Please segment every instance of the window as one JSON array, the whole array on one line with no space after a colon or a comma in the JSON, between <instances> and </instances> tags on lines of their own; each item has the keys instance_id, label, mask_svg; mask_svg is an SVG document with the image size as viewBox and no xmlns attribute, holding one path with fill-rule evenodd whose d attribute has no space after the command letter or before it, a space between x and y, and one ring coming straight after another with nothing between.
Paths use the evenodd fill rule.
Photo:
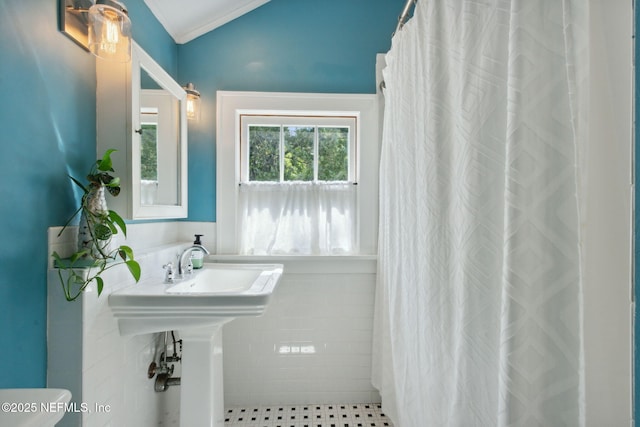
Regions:
<instances>
[{"instance_id":1,"label":"window","mask_svg":"<svg viewBox=\"0 0 640 427\"><path fill-rule=\"evenodd\" d=\"M338 116L325 117L301 116L273 116L241 115L242 134L241 139L241 182L287 182L291 181L314 182L355 182L357 149L356 144L356 136L357 118Z\"/></svg>"},{"instance_id":2,"label":"window","mask_svg":"<svg viewBox=\"0 0 640 427\"><path fill-rule=\"evenodd\" d=\"M140 170L141 185L140 190L141 204L146 205L152 205L156 203L158 190L158 131L158 108L154 107L141 107L140 121L141 129L141 159Z\"/></svg>"},{"instance_id":3,"label":"window","mask_svg":"<svg viewBox=\"0 0 640 427\"><path fill-rule=\"evenodd\" d=\"M217 250L219 254L280 255L343 255L375 253L377 234L377 175L379 144L378 131L378 107L375 95L312 94L240 92L223 92L218 92L216 221L217 225Z\"/></svg>"},{"instance_id":4,"label":"window","mask_svg":"<svg viewBox=\"0 0 640 427\"><path fill-rule=\"evenodd\" d=\"M343 255L358 253L357 224L357 189L355 185L357 144L356 140L357 116L275 115L243 114L241 118L240 160L241 184L239 199L239 253L255 255L293 254L310 255Z\"/></svg>"},{"instance_id":5,"label":"window","mask_svg":"<svg viewBox=\"0 0 640 427\"><path fill-rule=\"evenodd\" d=\"M141 179L144 180L157 181L157 124L153 123L141 123Z\"/></svg>"}]
</instances>

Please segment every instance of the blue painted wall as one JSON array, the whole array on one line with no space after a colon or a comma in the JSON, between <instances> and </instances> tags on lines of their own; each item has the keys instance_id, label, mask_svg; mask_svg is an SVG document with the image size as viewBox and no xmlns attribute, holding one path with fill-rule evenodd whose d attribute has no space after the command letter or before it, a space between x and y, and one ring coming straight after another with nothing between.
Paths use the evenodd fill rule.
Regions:
<instances>
[{"instance_id":1,"label":"blue painted wall","mask_svg":"<svg viewBox=\"0 0 640 427\"><path fill-rule=\"evenodd\" d=\"M375 55L389 50L392 35L405 0L273 0L244 16L179 47L179 83L193 82L201 93L202 114L200 122L189 125L189 221L215 221L215 95L217 90L349 93L375 93Z\"/></svg>"},{"instance_id":2,"label":"blue painted wall","mask_svg":"<svg viewBox=\"0 0 640 427\"><path fill-rule=\"evenodd\" d=\"M3 371L0 377L0 388L15 387L42 387L46 385L46 317L47 227L62 225L75 210L80 199L66 174L81 177L96 158L95 123L95 58L58 31L57 0L29 0L25 1L0 1L0 223L2 227L2 242L0 249L0 339L3 344L0 360ZM129 0L127 4L134 24L134 38L175 76L177 72L177 46L145 6L143 0Z\"/></svg>"},{"instance_id":3,"label":"blue painted wall","mask_svg":"<svg viewBox=\"0 0 640 427\"><path fill-rule=\"evenodd\" d=\"M0 352L0 366L4 367L0 387L41 387L46 385L46 319L47 227L62 225L79 204L79 195L66 175L82 176L97 156L95 146L95 59L58 31L57 0L26 0L22 1L0 1L0 189L0 222L3 226L0 265L0 335L4 350ZM141 0L126 0L136 41L182 84L192 80L203 95L203 114L199 123L190 123L190 220L215 221L215 90L241 90L364 93L375 93L375 54L389 50L393 29L405 0L275 0L236 20L185 45L176 45Z\"/></svg>"},{"instance_id":4,"label":"blue painted wall","mask_svg":"<svg viewBox=\"0 0 640 427\"><path fill-rule=\"evenodd\" d=\"M46 233L47 227L62 225L78 204L78 197L65 174L81 176L95 157L95 59L58 31L56 0L29 0L25 1L0 1L0 222L3 236L0 254L0 339L4 346L0 354L0 387L43 387L46 380L46 268L48 259ZM127 5L134 24L133 28L135 40L182 84L192 80L202 93L203 113L199 124L190 123L190 220L215 221L215 90L236 90L373 93L375 89L374 65L376 53L388 51L397 16L405 0L274 0L249 14L185 45L176 46L141 0L127 0ZM635 328L636 385L640 379L640 328ZM636 73L636 100L640 100L640 74ZM634 415L639 416L640 399L636 392ZM636 270L640 246L636 232ZM640 210L640 193L636 198L636 208ZM640 150L636 150L636 162L640 161ZM636 45L636 58L640 57L640 49ZM640 15L636 7L636 26ZM640 117L636 109L636 123ZM640 224L636 216L636 230Z\"/></svg>"}]
</instances>

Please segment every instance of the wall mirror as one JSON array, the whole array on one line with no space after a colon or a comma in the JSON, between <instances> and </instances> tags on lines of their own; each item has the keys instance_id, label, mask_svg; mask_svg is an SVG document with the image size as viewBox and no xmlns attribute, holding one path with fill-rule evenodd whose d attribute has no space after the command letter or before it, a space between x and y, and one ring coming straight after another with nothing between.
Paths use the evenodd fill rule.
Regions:
<instances>
[{"instance_id":1,"label":"wall mirror","mask_svg":"<svg viewBox=\"0 0 640 427\"><path fill-rule=\"evenodd\" d=\"M121 195L108 201L111 206L118 207L132 219L182 218L187 216L187 139L186 92L135 42L132 47L132 62L123 66L97 60L98 86L98 151L101 152L110 147L125 151L124 155L114 154L114 167L117 173L121 170L127 170L125 183L123 173L119 174L123 182ZM118 120L120 129L126 123L124 134L125 147L118 139ZM119 86L128 89L120 95ZM123 77L126 83L117 85ZM119 72L113 72L118 68L124 68Z\"/></svg>"}]
</instances>

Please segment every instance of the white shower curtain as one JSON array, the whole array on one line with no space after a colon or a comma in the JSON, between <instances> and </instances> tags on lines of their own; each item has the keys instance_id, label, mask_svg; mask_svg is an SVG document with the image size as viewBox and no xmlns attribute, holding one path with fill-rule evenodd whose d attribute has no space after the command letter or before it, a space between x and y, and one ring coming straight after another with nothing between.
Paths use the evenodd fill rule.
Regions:
<instances>
[{"instance_id":1,"label":"white shower curtain","mask_svg":"<svg viewBox=\"0 0 640 427\"><path fill-rule=\"evenodd\" d=\"M385 82L385 113L381 159L379 264L374 333L373 384L380 390L384 408L398 427L583 426L584 402L580 233L581 156L584 145L585 84L587 73L587 2L576 0L533 1L529 0L419 0L413 18L394 36L383 75Z\"/></svg>"}]
</instances>

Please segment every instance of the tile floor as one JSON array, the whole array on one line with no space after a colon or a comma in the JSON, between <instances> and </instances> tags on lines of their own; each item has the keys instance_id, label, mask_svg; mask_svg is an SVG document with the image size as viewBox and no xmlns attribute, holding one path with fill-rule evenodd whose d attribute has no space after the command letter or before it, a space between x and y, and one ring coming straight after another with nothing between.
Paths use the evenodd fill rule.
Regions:
<instances>
[{"instance_id":1,"label":"tile floor","mask_svg":"<svg viewBox=\"0 0 640 427\"><path fill-rule=\"evenodd\" d=\"M326 404L322 405L298 405L264 406L230 407L225 409L225 427L393 427L392 423L382 412L380 404Z\"/></svg>"}]
</instances>

